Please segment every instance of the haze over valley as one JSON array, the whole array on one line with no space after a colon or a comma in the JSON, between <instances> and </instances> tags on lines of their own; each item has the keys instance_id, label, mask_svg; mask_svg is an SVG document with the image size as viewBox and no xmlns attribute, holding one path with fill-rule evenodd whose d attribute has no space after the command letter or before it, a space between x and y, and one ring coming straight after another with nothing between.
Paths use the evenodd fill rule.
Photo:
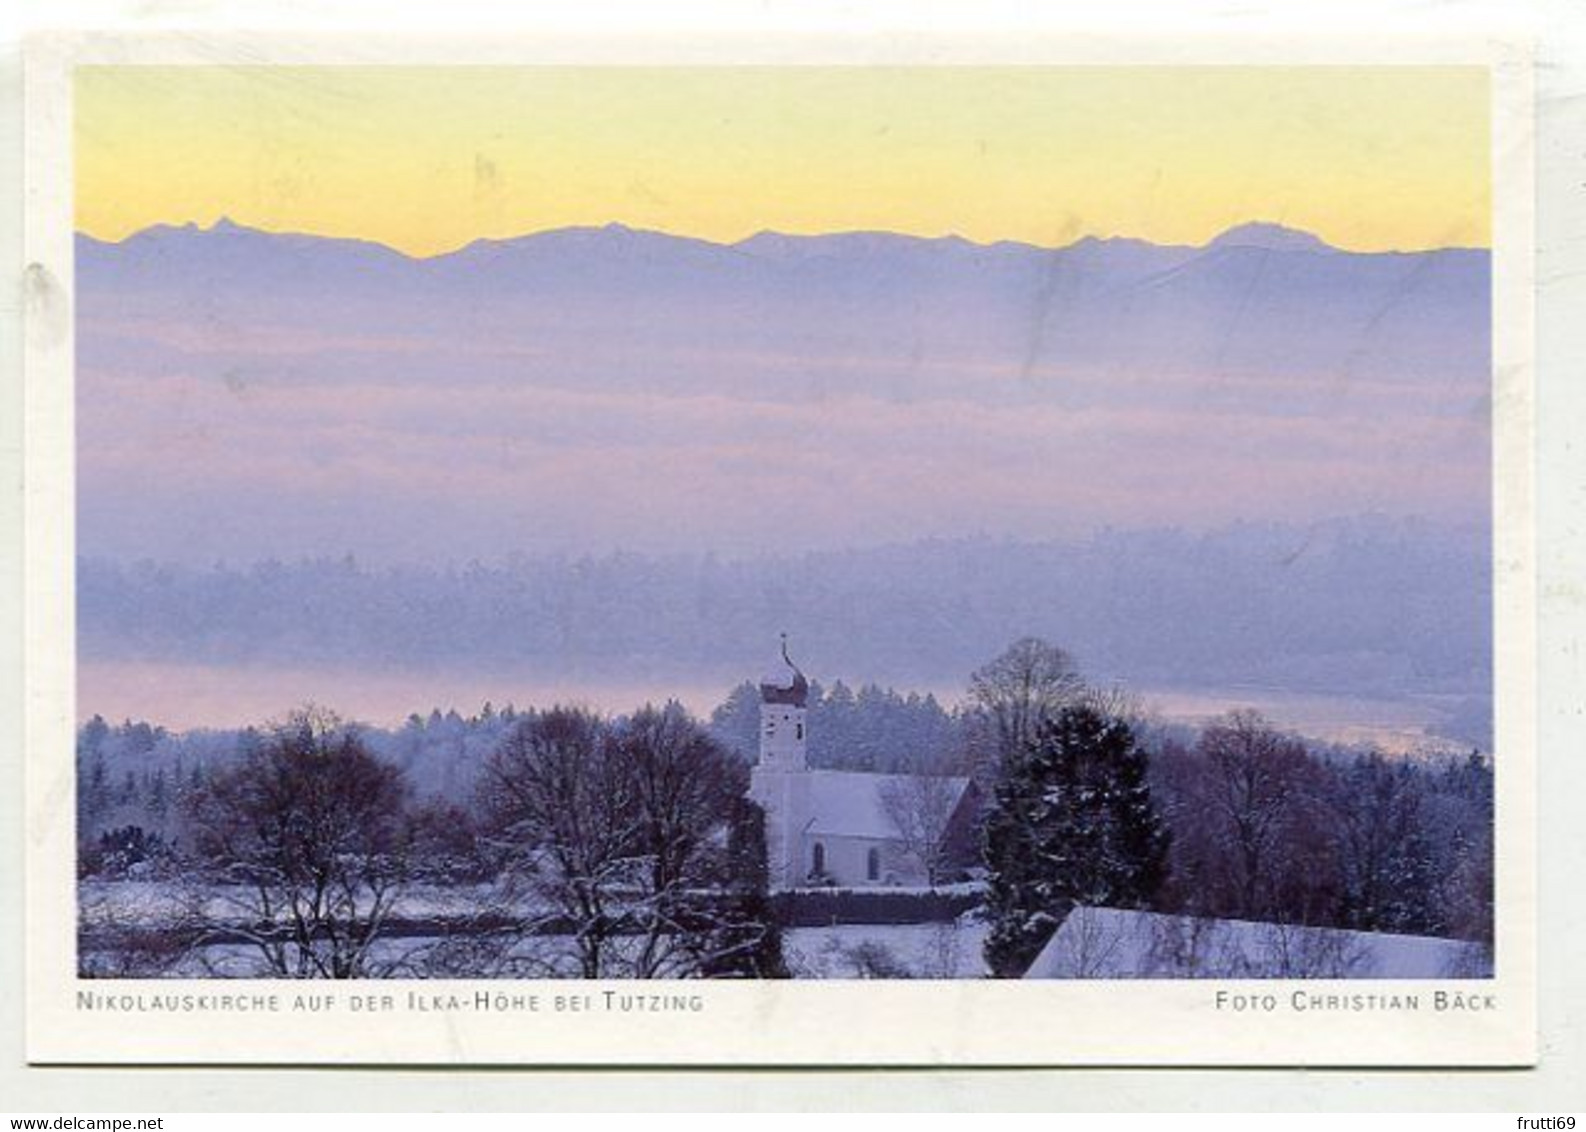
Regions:
<instances>
[{"instance_id":1,"label":"haze over valley","mask_svg":"<svg viewBox=\"0 0 1586 1132\"><path fill-rule=\"evenodd\" d=\"M79 237L78 532L82 713L137 697L176 704L192 688L187 724L247 722L248 690L330 679L317 698L376 684L486 699L505 683L605 701L602 690L702 698L756 672L778 630L826 677L947 693L1012 638L1032 633L1063 643L1095 678L1210 695L1345 697L1400 722L1412 702L1427 728L1490 744L1488 254L1481 248L1356 255L1278 225L1246 224L1198 248L1090 238L1060 249L871 233L761 235L729 245L615 227L554 230L419 259L367 242L267 233L225 223L151 228L116 244Z\"/></svg>"}]
</instances>

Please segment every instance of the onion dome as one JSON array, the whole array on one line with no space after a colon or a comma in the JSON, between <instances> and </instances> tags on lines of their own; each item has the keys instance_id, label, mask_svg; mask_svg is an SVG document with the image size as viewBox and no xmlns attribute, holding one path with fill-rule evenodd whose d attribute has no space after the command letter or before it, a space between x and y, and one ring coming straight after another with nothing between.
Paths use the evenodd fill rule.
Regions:
<instances>
[{"instance_id":1,"label":"onion dome","mask_svg":"<svg viewBox=\"0 0 1586 1132\"><path fill-rule=\"evenodd\" d=\"M763 678L760 684L762 703L787 705L802 708L807 706L809 686L807 679L791 660L788 654L786 633L781 635L781 664L775 665Z\"/></svg>"}]
</instances>

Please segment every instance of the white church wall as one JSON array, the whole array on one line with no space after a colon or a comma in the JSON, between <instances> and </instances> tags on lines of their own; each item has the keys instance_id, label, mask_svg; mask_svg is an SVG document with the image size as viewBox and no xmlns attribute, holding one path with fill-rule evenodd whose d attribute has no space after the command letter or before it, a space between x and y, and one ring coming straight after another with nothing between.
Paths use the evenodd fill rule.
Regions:
<instances>
[{"instance_id":1,"label":"white church wall","mask_svg":"<svg viewBox=\"0 0 1586 1132\"><path fill-rule=\"evenodd\" d=\"M760 754L761 764L767 767L787 771L807 770L806 710L802 707L762 704Z\"/></svg>"},{"instance_id":2,"label":"white church wall","mask_svg":"<svg viewBox=\"0 0 1586 1132\"><path fill-rule=\"evenodd\" d=\"M803 829L808 822L809 802L809 777L807 773L783 773L756 768L751 775L750 798L764 810L767 848L768 879L773 888L797 887L805 882L808 866L801 863L807 851L801 844Z\"/></svg>"},{"instance_id":3,"label":"white church wall","mask_svg":"<svg viewBox=\"0 0 1586 1132\"><path fill-rule=\"evenodd\" d=\"M808 835L804 837L802 860L805 875L799 878L799 883L806 883L808 875L814 868L816 844L822 845L826 876L837 886L854 888L922 885L927 881L924 873L895 840L834 835ZM871 850L877 853L877 877L870 876Z\"/></svg>"}]
</instances>

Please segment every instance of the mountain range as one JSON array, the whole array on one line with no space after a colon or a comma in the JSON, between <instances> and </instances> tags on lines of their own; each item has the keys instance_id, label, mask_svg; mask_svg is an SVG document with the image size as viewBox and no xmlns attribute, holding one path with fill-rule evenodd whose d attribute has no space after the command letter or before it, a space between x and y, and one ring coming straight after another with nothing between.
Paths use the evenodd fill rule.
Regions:
<instances>
[{"instance_id":1,"label":"mountain range","mask_svg":"<svg viewBox=\"0 0 1586 1132\"><path fill-rule=\"evenodd\" d=\"M612 226L549 231L506 240L480 240L446 254L418 260L367 241L265 233L223 220L208 228L157 226L114 245L79 236L77 269L91 308L99 294L190 295L217 316L240 309L262 319L261 293L287 318L307 318L331 306L347 327L433 329L470 323L476 332L496 328L492 313L507 305L515 326L557 339L609 331L613 317L657 343L698 340L705 318L710 343L794 347L802 354L862 349L889 357L1012 356L1025 374L1050 366L1211 365L1233 373L1306 372L1350 376L1486 376L1489 255L1478 248L1364 255L1338 251L1309 234L1265 223L1237 226L1202 247L1162 246L1131 239L1085 239L1063 248L863 232L802 236L764 232L731 245Z\"/></svg>"},{"instance_id":2,"label":"mountain range","mask_svg":"<svg viewBox=\"0 0 1586 1132\"><path fill-rule=\"evenodd\" d=\"M1112 527L1319 519L1368 511L1484 522L1489 485L1490 256L1482 248L1359 254L1276 224L1240 225L1200 247L1088 238L1062 248L864 232L803 236L765 232L730 245L608 225L484 241L422 260L371 242L258 231L223 220L209 227L159 226L114 243L77 239L80 544L86 554L210 561L351 552L373 562L613 550L779 553L977 534L1034 540Z\"/></svg>"}]
</instances>

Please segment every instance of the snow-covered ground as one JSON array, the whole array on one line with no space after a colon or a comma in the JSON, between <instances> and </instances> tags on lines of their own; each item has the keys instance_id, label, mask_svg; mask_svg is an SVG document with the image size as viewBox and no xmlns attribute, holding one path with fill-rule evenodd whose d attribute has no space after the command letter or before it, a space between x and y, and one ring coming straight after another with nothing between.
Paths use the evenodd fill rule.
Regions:
<instances>
[{"instance_id":1,"label":"snow-covered ground","mask_svg":"<svg viewBox=\"0 0 1586 1132\"><path fill-rule=\"evenodd\" d=\"M178 880L85 880L78 883L79 921L83 927L154 927L176 923L201 912L207 921L222 923L255 919L255 902L248 890L242 888L200 887ZM531 910L520 897L508 908L502 908L502 895L493 885L412 886L397 897L390 914L391 918L411 920L465 918L485 908L527 915Z\"/></svg>"},{"instance_id":2,"label":"snow-covered ground","mask_svg":"<svg viewBox=\"0 0 1586 1132\"><path fill-rule=\"evenodd\" d=\"M1479 944L1449 939L1302 927L1270 923L1205 919L1083 906L1072 911L1032 964L1025 977L1081 979L1297 978L1402 979L1491 977L1491 958Z\"/></svg>"},{"instance_id":3,"label":"snow-covered ground","mask_svg":"<svg viewBox=\"0 0 1586 1132\"><path fill-rule=\"evenodd\" d=\"M952 922L896 925L843 925L785 930L783 938L786 959L794 978L830 979L869 978L982 978L986 972L981 954L987 925L969 915ZM579 968L570 937L553 934L520 938L504 953L483 942L473 949L465 938L419 935L380 940L371 956L374 967L400 977L443 973L487 977L506 973L575 978ZM155 881L84 881L79 886L81 924L90 931L119 931L177 926L200 915L211 924L242 923L251 918L243 894ZM267 977L258 949L244 942L212 943L156 972L169 977ZM393 917L408 920L462 920L481 906L482 893L464 888L415 888L399 898ZM124 956L91 952L83 957L86 967L108 973L123 971ZM482 964L468 972L436 969L435 963Z\"/></svg>"},{"instance_id":4,"label":"snow-covered ground","mask_svg":"<svg viewBox=\"0 0 1586 1132\"><path fill-rule=\"evenodd\" d=\"M784 955L793 977L810 979L905 978L964 979L987 977L983 948L987 930L986 922L965 915L952 922L892 925L839 925L785 930L783 937Z\"/></svg>"},{"instance_id":5,"label":"snow-covered ground","mask_svg":"<svg viewBox=\"0 0 1586 1132\"><path fill-rule=\"evenodd\" d=\"M1299 978L1408 979L1491 977L1491 955L1478 944L1448 939L1197 918L1101 908L1074 909L1035 960L1026 978L1093 979ZM785 929L782 949L790 972L797 979L977 979L989 975L982 955L989 925L972 912L945 923L849 924ZM579 963L570 937L552 934L523 936L502 948L500 937L471 937L466 929L449 938L427 933L380 940L371 957L377 970L398 977L577 977ZM243 923L246 905L222 890L195 890L173 883L142 881L82 882L79 891L82 925L89 930L121 931L176 926L201 915L208 923ZM266 975L257 950L244 942L214 942L165 966L139 971L126 967L126 955L88 952L84 968L132 976L255 977ZM410 921L462 922L480 907L482 894L469 887L413 889L398 901L396 917Z\"/></svg>"}]
</instances>

